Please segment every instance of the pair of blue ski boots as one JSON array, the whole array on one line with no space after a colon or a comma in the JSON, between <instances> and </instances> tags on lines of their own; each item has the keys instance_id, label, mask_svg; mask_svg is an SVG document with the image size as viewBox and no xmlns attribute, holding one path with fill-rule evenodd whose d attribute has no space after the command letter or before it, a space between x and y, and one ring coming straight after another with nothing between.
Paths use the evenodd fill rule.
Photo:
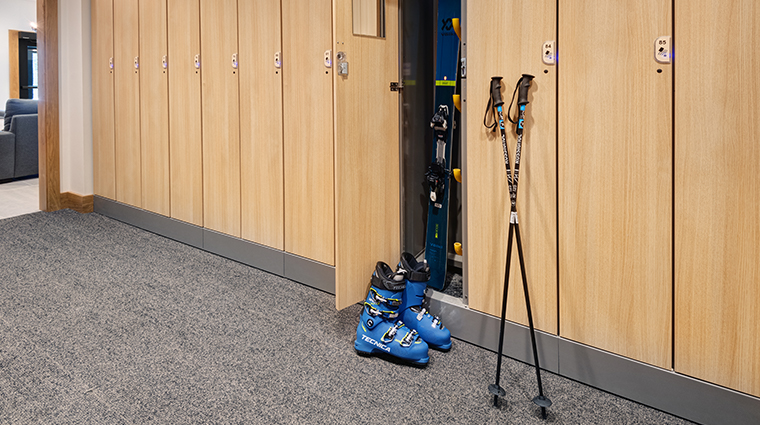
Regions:
<instances>
[{"instance_id":1,"label":"pair of blue ski boots","mask_svg":"<svg viewBox=\"0 0 760 425\"><path fill-rule=\"evenodd\" d=\"M365 301L357 331L355 349L359 355L376 355L387 356L419 366L426 366L429 360L428 347L447 352L452 346L450 331L444 327L439 318L428 313L424 305L424 295L430 275L429 266L424 262L417 262L412 254L403 253L395 272L385 262L378 262L371 278L371 286Z\"/></svg>"}]
</instances>

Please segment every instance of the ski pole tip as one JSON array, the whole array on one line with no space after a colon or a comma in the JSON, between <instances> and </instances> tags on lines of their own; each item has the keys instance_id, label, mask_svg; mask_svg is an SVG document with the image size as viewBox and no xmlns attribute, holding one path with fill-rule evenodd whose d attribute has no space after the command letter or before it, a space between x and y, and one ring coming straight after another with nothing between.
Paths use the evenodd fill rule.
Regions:
<instances>
[{"instance_id":1,"label":"ski pole tip","mask_svg":"<svg viewBox=\"0 0 760 425\"><path fill-rule=\"evenodd\" d=\"M454 245L454 249L456 254L461 256L462 254L463 256L462 244L458 242L455 242Z\"/></svg>"}]
</instances>

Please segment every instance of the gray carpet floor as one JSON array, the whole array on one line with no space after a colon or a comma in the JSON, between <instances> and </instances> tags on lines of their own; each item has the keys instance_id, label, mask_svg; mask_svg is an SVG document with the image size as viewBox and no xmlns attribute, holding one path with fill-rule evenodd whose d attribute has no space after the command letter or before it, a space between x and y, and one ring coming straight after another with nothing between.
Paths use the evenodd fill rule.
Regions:
<instances>
[{"instance_id":1,"label":"gray carpet floor","mask_svg":"<svg viewBox=\"0 0 760 425\"><path fill-rule=\"evenodd\" d=\"M683 424L689 422L549 373L543 373L546 393L555 402L545 422L530 399L537 394L533 369L522 363L505 359L502 383L508 392L499 407L493 407L486 387L492 382L496 361L495 353L457 340L449 353L432 352L429 367L420 369L356 355L352 347L360 310L358 304L336 312L334 296L141 230L94 213L85 215L66 210L53 213L37 213L0 220L0 424L187 424L191 423L282 424Z\"/></svg>"}]
</instances>

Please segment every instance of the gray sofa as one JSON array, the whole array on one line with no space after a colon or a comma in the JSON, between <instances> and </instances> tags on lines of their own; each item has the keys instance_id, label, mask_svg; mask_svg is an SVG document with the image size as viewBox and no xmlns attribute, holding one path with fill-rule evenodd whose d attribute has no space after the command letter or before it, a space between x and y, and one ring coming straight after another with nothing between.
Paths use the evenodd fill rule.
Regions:
<instances>
[{"instance_id":1,"label":"gray sofa","mask_svg":"<svg viewBox=\"0 0 760 425\"><path fill-rule=\"evenodd\" d=\"M33 176L38 174L38 126L37 101L26 99L10 99L6 102L3 120L4 124L3 131L0 131L0 181Z\"/></svg>"}]
</instances>

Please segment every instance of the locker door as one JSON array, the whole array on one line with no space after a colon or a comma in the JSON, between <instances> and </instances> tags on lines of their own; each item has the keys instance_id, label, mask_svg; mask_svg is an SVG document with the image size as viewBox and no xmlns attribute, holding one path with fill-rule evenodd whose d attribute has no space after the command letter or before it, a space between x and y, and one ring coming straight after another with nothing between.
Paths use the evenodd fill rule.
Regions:
<instances>
[{"instance_id":1,"label":"locker door","mask_svg":"<svg viewBox=\"0 0 760 425\"><path fill-rule=\"evenodd\" d=\"M739 46L746 40L756 40L760 23L760 4L752 0L700 0L691 2L677 1L675 10L677 53L676 99L675 182L675 371L760 397L760 284L760 172L760 117L757 112L760 89L756 71L760 65L760 53L755 49L725 50L726 43Z\"/></svg>"},{"instance_id":2,"label":"locker door","mask_svg":"<svg viewBox=\"0 0 760 425\"><path fill-rule=\"evenodd\" d=\"M281 51L280 0L239 0L240 100L242 228L242 238L281 250L284 246L283 181L282 72L275 65L275 53Z\"/></svg>"},{"instance_id":3,"label":"locker door","mask_svg":"<svg viewBox=\"0 0 760 425\"><path fill-rule=\"evenodd\" d=\"M158 0L146 1L139 1L140 49L141 58L140 71L140 88L142 184L142 208L167 216L170 214L169 179L169 148L168 83L167 69L163 65L163 60L167 55L167 41L166 0Z\"/></svg>"},{"instance_id":4,"label":"locker door","mask_svg":"<svg viewBox=\"0 0 760 425\"><path fill-rule=\"evenodd\" d=\"M117 201L137 207L142 207L141 176L140 109L139 88L140 72L135 63L139 56L138 0L120 0L114 2L114 38L115 124L116 196Z\"/></svg>"},{"instance_id":5,"label":"locker door","mask_svg":"<svg viewBox=\"0 0 760 425\"><path fill-rule=\"evenodd\" d=\"M109 62L114 58L113 27L113 5L112 0L93 0L91 6L92 44L92 87L93 137L93 188L96 195L111 199L116 199L114 139L114 74Z\"/></svg>"},{"instance_id":6,"label":"locker door","mask_svg":"<svg viewBox=\"0 0 760 425\"><path fill-rule=\"evenodd\" d=\"M340 309L360 301L366 296L372 271L379 259L395 266L400 254L399 115L399 95L389 90L390 82L399 81L398 0L385 0L385 38L355 35L352 29L352 1L335 2L335 49L345 52L350 72L346 77L335 74L335 172L336 232L335 237L336 307Z\"/></svg>"},{"instance_id":7,"label":"locker door","mask_svg":"<svg viewBox=\"0 0 760 425\"><path fill-rule=\"evenodd\" d=\"M233 65L233 54L238 54L237 31L237 0L201 0L201 35L202 65L203 179L204 227L234 236L241 237L240 172L239 94L237 69Z\"/></svg>"},{"instance_id":8,"label":"locker door","mask_svg":"<svg viewBox=\"0 0 760 425\"><path fill-rule=\"evenodd\" d=\"M203 225L202 146L201 121L201 69L195 63L196 56L200 61L200 11L199 0L168 0L169 102L170 168L171 189L170 193L171 217L199 226Z\"/></svg>"},{"instance_id":9,"label":"locker door","mask_svg":"<svg viewBox=\"0 0 760 425\"><path fill-rule=\"evenodd\" d=\"M538 52L544 42L556 39L556 0L524 2L468 2L467 18L471 25L466 27L468 46L467 104L468 108L467 143L467 161L464 172L464 182L467 186L467 213L468 241L465 247L468 303L471 308L497 316L501 314L509 221L510 203L500 133L488 130L483 126L482 114L488 102L491 76L502 76L502 98L508 100L517 81L524 72L535 76L529 94L523 143L517 204L527 277L534 320L537 328L553 333L557 333L556 170L556 67L544 65ZM507 318L528 325L516 246L513 244ZM516 139L514 127L507 122L506 129L511 165L513 170ZM520 27L520 37L493 37L516 29ZM521 23L531 23L521 28Z\"/></svg>"},{"instance_id":10,"label":"locker door","mask_svg":"<svg viewBox=\"0 0 760 425\"><path fill-rule=\"evenodd\" d=\"M559 164L560 336L665 368L671 368L672 238L672 67L654 62L654 42L658 37L671 34L671 0L605 0L593 2L559 2Z\"/></svg>"},{"instance_id":11,"label":"locker door","mask_svg":"<svg viewBox=\"0 0 760 425\"><path fill-rule=\"evenodd\" d=\"M283 35L283 97L284 119L285 251L331 265L334 264L334 214L333 138L332 69L324 66L324 51L332 49L332 2L328 0L317 0L306 2L298 0L282 0Z\"/></svg>"}]
</instances>

